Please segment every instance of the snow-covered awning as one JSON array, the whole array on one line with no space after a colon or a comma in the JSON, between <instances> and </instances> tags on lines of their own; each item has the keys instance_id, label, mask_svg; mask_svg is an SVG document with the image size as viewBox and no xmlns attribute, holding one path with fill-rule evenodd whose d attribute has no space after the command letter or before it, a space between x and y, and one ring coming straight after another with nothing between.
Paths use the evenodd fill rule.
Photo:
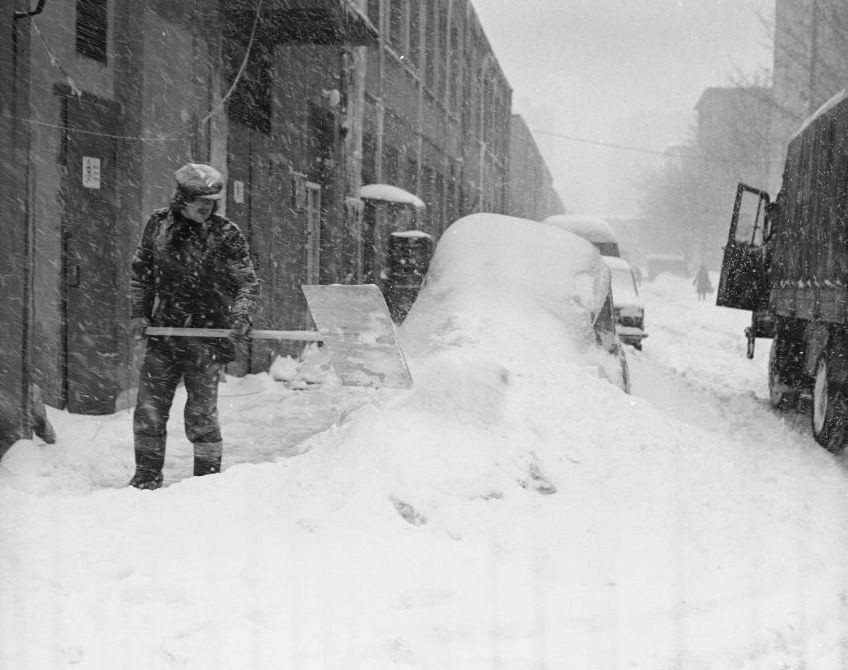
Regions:
<instances>
[{"instance_id":1,"label":"snow-covered awning","mask_svg":"<svg viewBox=\"0 0 848 670\"><path fill-rule=\"evenodd\" d=\"M393 237L404 238L428 238L432 239L432 235L423 231L417 230L411 230L407 231L396 231L389 234Z\"/></svg>"},{"instance_id":2,"label":"snow-covered awning","mask_svg":"<svg viewBox=\"0 0 848 670\"><path fill-rule=\"evenodd\" d=\"M411 205L417 209L421 209L425 208L424 202L417 196L399 187L387 184L371 184L360 187L360 198L365 199L377 200Z\"/></svg>"}]
</instances>

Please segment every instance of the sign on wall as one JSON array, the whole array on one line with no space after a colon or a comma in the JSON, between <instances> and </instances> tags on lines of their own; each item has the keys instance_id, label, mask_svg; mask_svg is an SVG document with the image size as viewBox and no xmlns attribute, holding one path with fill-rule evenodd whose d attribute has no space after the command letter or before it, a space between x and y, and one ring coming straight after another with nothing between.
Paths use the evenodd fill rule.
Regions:
<instances>
[{"instance_id":1,"label":"sign on wall","mask_svg":"<svg viewBox=\"0 0 848 670\"><path fill-rule=\"evenodd\" d=\"M237 180L233 180L233 199L235 203L242 204L244 203L244 182Z\"/></svg>"},{"instance_id":2,"label":"sign on wall","mask_svg":"<svg viewBox=\"0 0 848 670\"><path fill-rule=\"evenodd\" d=\"M82 183L85 188L96 189L101 189L100 167L100 159L96 157L83 156L82 175Z\"/></svg>"}]
</instances>

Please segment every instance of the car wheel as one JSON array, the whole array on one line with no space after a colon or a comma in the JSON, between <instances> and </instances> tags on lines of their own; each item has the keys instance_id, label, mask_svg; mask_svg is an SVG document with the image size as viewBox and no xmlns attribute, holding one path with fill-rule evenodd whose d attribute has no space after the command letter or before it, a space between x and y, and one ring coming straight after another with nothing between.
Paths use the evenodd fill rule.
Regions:
<instances>
[{"instance_id":1,"label":"car wheel","mask_svg":"<svg viewBox=\"0 0 848 670\"><path fill-rule=\"evenodd\" d=\"M789 344L784 337L776 333L772 341L769 357L768 368L769 402L773 408L781 410L791 409L797 402L799 393L791 383L786 381L786 376L784 371L787 354L785 350Z\"/></svg>"},{"instance_id":2,"label":"car wheel","mask_svg":"<svg viewBox=\"0 0 848 670\"><path fill-rule=\"evenodd\" d=\"M817 364L813 388L813 396L811 420L812 432L817 442L826 449L835 454L841 453L846 448L846 421L848 417L848 398L844 389L832 378L826 350L819 357Z\"/></svg>"}]
</instances>

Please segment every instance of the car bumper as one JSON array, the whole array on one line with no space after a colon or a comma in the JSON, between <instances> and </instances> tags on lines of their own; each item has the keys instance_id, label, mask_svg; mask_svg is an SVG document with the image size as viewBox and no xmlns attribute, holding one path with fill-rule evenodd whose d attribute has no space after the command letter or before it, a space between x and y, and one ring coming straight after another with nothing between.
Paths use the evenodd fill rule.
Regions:
<instances>
[{"instance_id":1,"label":"car bumper","mask_svg":"<svg viewBox=\"0 0 848 670\"><path fill-rule=\"evenodd\" d=\"M616 331L622 342L629 343L638 343L649 335L641 328L630 326L623 326L616 324Z\"/></svg>"}]
</instances>

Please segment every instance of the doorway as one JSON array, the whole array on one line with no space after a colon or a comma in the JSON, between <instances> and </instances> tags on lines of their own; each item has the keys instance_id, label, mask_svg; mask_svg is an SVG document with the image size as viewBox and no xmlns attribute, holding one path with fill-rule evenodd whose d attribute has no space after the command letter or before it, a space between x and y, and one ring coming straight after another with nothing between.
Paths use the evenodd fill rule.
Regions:
<instances>
[{"instance_id":1,"label":"doorway","mask_svg":"<svg viewBox=\"0 0 848 670\"><path fill-rule=\"evenodd\" d=\"M61 227L62 241L62 314L63 404L71 413L90 414L109 414L115 411L115 401L120 389L118 378L118 344L117 331L118 279L116 233L116 137L119 126L120 108L117 103L88 95L76 96L66 95L62 97L65 126L63 149L64 166L61 188L63 211Z\"/></svg>"}]
</instances>

